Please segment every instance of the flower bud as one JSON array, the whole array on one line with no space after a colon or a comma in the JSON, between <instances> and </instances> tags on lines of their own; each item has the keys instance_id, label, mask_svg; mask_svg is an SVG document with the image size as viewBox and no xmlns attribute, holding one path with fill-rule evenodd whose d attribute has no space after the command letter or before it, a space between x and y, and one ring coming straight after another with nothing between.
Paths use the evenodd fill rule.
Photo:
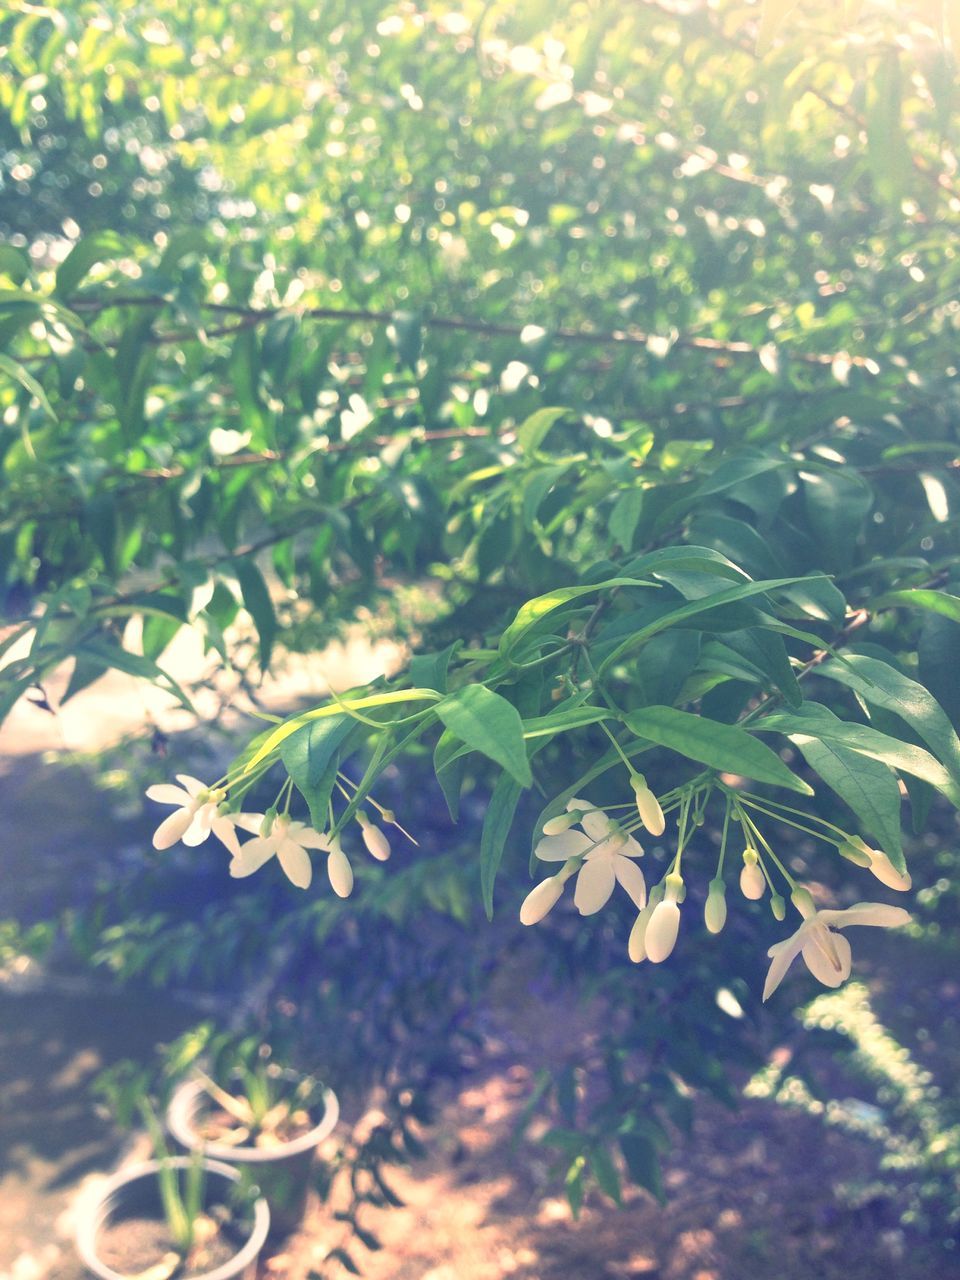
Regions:
<instances>
[{"instance_id":1,"label":"flower bud","mask_svg":"<svg viewBox=\"0 0 960 1280\"><path fill-rule=\"evenodd\" d=\"M651 915L644 937L644 948L648 959L653 963L659 963L667 959L674 949L677 939L680 920L680 910L675 900L668 898L658 904Z\"/></svg>"},{"instance_id":2,"label":"flower bud","mask_svg":"<svg viewBox=\"0 0 960 1280\"><path fill-rule=\"evenodd\" d=\"M841 842L838 848L839 855L861 867L867 868L871 866L872 858L872 852L863 841L856 837L851 837Z\"/></svg>"},{"instance_id":3,"label":"flower bud","mask_svg":"<svg viewBox=\"0 0 960 1280\"><path fill-rule=\"evenodd\" d=\"M748 848L743 855L743 866L741 870L739 883L741 891L745 897L751 900L758 900L763 897L766 889L766 880L758 862L758 857L755 850Z\"/></svg>"},{"instance_id":4,"label":"flower bud","mask_svg":"<svg viewBox=\"0 0 960 1280\"><path fill-rule=\"evenodd\" d=\"M661 836L665 829L665 819L658 799L650 789L642 775L633 774L630 780L635 793L638 813L643 825L649 833L655 836Z\"/></svg>"},{"instance_id":5,"label":"flower bud","mask_svg":"<svg viewBox=\"0 0 960 1280\"><path fill-rule=\"evenodd\" d=\"M561 897L565 880L559 876L553 876L536 885L525 898L520 910L520 920L523 925L534 925L545 917Z\"/></svg>"},{"instance_id":6,"label":"flower bud","mask_svg":"<svg viewBox=\"0 0 960 1280\"><path fill-rule=\"evenodd\" d=\"M578 811L572 811L557 815L544 823L542 830L545 836L554 836L562 833L567 830L578 821L580 815Z\"/></svg>"},{"instance_id":7,"label":"flower bud","mask_svg":"<svg viewBox=\"0 0 960 1280\"><path fill-rule=\"evenodd\" d=\"M628 942L628 957L634 963L640 963L646 958L645 939L646 931L653 912L656 907L663 899L663 885L657 885L652 889L646 905L639 913L630 934Z\"/></svg>"},{"instance_id":8,"label":"flower bud","mask_svg":"<svg viewBox=\"0 0 960 1280\"><path fill-rule=\"evenodd\" d=\"M770 902L770 906L772 913L777 921L784 921L786 913L786 906L784 898L779 894L772 894Z\"/></svg>"},{"instance_id":9,"label":"flower bud","mask_svg":"<svg viewBox=\"0 0 960 1280\"><path fill-rule=\"evenodd\" d=\"M804 919L811 919L816 913L816 906L809 890L802 886L796 886L791 893L791 901Z\"/></svg>"},{"instance_id":10,"label":"flower bud","mask_svg":"<svg viewBox=\"0 0 960 1280\"><path fill-rule=\"evenodd\" d=\"M716 934L721 932L726 922L727 914L727 907L725 897L725 884L722 879L716 878L710 882L704 913L705 925L709 932Z\"/></svg>"},{"instance_id":11,"label":"flower bud","mask_svg":"<svg viewBox=\"0 0 960 1280\"><path fill-rule=\"evenodd\" d=\"M348 898L353 888L354 878L352 868L337 839L333 839L331 843L327 866L329 880L335 894L342 898Z\"/></svg>"},{"instance_id":12,"label":"flower bud","mask_svg":"<svg viewBox=\"0 0 960 1280\"><path fill-rule=\"evenodd\" d=\"M379 861L385 861L389 859L391 852L391 846L384 832L370 821L364 814L357 814L361 828L363 843L370 854Z\"/></svg>"}]
</instances>

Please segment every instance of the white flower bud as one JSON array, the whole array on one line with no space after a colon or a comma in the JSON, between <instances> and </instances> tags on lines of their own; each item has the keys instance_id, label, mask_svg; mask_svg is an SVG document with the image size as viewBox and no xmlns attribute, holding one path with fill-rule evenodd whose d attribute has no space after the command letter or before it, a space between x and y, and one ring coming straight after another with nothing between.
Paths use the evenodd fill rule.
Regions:
<instances>
[{"instance_id":1,"label":"white flower bud","mask_svg":"<svg viewBox=\"0 0 960 1280\"><path fill-rule=\"evenodd\" d=\"M706 928L713 934L719 934L725 926L727 915L727 906L725 898L725 885L722 879L714 879L710 883L704 914Z\"/></svg>"},{"instance_id":2,"label":"white flower bud","mask_svg":"<svg viewBox=\"0 0 960 1280\"><path fill-rule=\"evenodd\" d=\"M665 829L665 820L661 807L657 798L640 775L634 774L630 780L635 792L638 813L644 826L649 833L655 836L661 836Z\"/></svg>"},{"instance_id":3,"label":"white flower bud","mask_svg":"<svg viewBox=\"0 0 960 1280\"><path fill-rule=\"evenodd\" d=\"M677 939L680 920L680 909L675 901L668 899L656 905L647 925L644 940L644 948L648 959L653 963L660 963L667 959L674 949Z\"/></svg>"},{"instance_id":4,"label":"white flower bud","mask_svg":"<svg viewBox=\"0 0 960 1280\"><path fill-rule=\"evenodd\" d=\"M758 864L756 852L751 849L744 851L743 860L739 883L741 891L745 897L751 900L758 900L763 897L766 889L766 880L762 870Z\"/></svg>"},{"instance_id":5,"label":"white flower bud","mask_svg":"<svg viewBox=\"0 0 960 1280\"><path fill-rule=\"evenodd\" d=\"M555 816L544 823L542 830L544 836L557 836L567 830L579 820L579 811L574 811Z\"/></svg>"},{"instance_id":6,"label":"white flower bud","mask_svg":"<svg viewBox=\"0 0 960 1280\"><path fill-rule=\"evenodd\" d=\"M342 898L348 898L353 888L354 878L352 868L338 840L333 840L331 846L327 866L329 880L335 894Z\"/></svg>"},{"instance_id":7,"label":"white flower bud","mask_svg":"<svg viewBox=\"0 0 960 1280\"><path fill-rule=\"evenodd\" d=\"M564 883L564 878L553 876L539 883L526 897L520 909L520 920L523 925L529 926L537 923L547 915L562 895Z\"/></svg>"},{"instance_id":8,"label":"white flower bud","mask_svg":"<svg viewBox=\"0 0 960 1280\"><path fill-rule=\"evenodd\" d=\"M358 820L360 824L363 842L370 855L381 862L389 859L391 852L391 846L384 832L363 815L358 815Z\"/></svg>"}]
</instances>

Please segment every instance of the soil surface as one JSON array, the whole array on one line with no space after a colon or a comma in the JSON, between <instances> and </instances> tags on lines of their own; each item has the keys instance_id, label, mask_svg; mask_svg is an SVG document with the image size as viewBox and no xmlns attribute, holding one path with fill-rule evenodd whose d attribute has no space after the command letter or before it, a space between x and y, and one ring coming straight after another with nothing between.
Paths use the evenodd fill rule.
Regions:
<instances>
[{"instance_id":1,"label":"soil surface","mask_svg":"<svg viewBox=\"0 0 960 1280\"><path fill-rule=\"evenodd\" d=\"M177 1280L187 1280L208 1273L230 1261L242 1246L244 1238L238 1233L223 1231L192 1250L183 1264L174 1263L170 1255L177 1252L166 1222L150 1217L132 1217L119 1220L104 1228L97 1240L98 1256L105 1265L125 1276L132 1277L169 1260Z\"/></svg>"}]
</instances>

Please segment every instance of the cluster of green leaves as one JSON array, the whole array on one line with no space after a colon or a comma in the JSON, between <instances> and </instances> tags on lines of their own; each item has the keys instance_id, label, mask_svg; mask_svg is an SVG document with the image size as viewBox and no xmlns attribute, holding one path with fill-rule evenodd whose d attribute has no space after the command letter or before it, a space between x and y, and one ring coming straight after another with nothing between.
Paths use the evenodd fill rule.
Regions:
<instances>
[{"instance_id":1,"label":"cluster of green leaves","mask_svg":"<svg viewBox=\"0 0 960 1280\"><path fill-rule=\"evenodd\" d=\"M623 798L626 779L607 731L660 789L726 770L799 796L870 836L902 867L901 782L919 829L937 792L956 804L960 775L957 314L955 53L930 11L866 3L854 18L833 4L739 6L463 4L334 4L119 5L86 0L65 10L25 8L0 15L0 139L9 180L0 192L0 566L7 631L0 642L0 718L67 664L66 698L113 666L162 684L189 709L191 697L163 671L163 654L181 626L195 626L226 662L249 619L264 669L285 636L319 618L333 629L412 584L443 602L407 673L268 729L237 758L229 777L241 785L274 761L292 778L316 826L326 826L339 768L366 750L360 789L336 820L343 831L378 775L428 749L452 815L490 785L479 851L481 900L491 912L498 872L523 881L527 859L508 834L531 786L546 803L533 831L582 788L602 803ZM93 954L120 973L168 977L249 973L260 958L250 926L277 899L212 906L177 930L161 911L105 920ZM609 1137L647 1187L662 1134L639 1128L626 1076L586 1140L558 1127L573 1198L593 1176L610 1190ZM437 856L365 884L377 918L400 918L418 898L470 921L463 868ZM317 902L282 920L292 940L322 940L342 908ZM686 1042L676 1020L656 1101L668 1124ZM644 1025L619 1044L646 1045L657 1029Z\"/></svg>"}]
</instances>

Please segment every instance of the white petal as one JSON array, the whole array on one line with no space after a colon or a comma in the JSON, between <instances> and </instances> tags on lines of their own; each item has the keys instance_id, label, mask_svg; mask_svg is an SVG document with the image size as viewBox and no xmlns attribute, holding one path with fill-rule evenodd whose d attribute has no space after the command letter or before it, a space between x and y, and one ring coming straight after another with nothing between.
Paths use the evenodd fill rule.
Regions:
<instances>
[{"instance_id":1,"label":"white petal","mask_svg":"<svg viewBox=\"0 0 960 1280\"><path fill-rule=\"evenodd\" d=\"M615 872L611 860L604 859L585 863L578 874L574 899L575 904L582 915L589 915L599 911L611 896L615 883Z\"/></svg>"},{"instance_id":2,"label":"white petal","mask_svg":"<svg viewBox=\"0 0 960 1280\"><path fill-rule=\"evenodd\" d=\"M189 775L177 774L177 779L183 786L191 797L194 798L202 792L207 789L205 784L199 780Z\"/></svg>"},{"instance_id":3,"label":"white petal","mask_svg":"<svg viewBox=\"0 0 960 1280\"><path fill-rule=\"evenodd\" d=\"M634 837L625 833L625 841L621 846L619 851L622 856L633 858L643 857L644 849Z\"/></svg>"},{"instance_id":4,"label":"white petal","mask_svg":"<svg viewBox=\"0 0 960 1280\"><path fill-rule=\"evenodd\" d=\"M299 844L288 836L281 840L277 847L277 855L281 866L288 879L298 888L305 889L309 886L312 878L312 864L309 856Z\"/></svg>"},{"instance_id":5,"label":"white petal","mask_svg":"<svg viewBox=\"0 0 960 1280\"><path fill-rule=\"evenodd\" d=\"M539 884L526 896L520 910L520 920L523 925L529 926L537 923L545 917L562 895L564 884L557 876L552 876Z\"/></svg>"},{"instance_id":6,"label":"white petal","mask_svg":"<svg viewBox=\"0 0 960 1280\"><path fill-rule=\"evenodd\" d=\"M234 857L238 856L240 852L240 844L236 832L236 826L229 816L219 815L212 820L211 829L213 833Z\"/></svg>"},{"instance_id":7,"label":"white petal","mask_svg":"<svg viewBox=\"0 0 960 1280\"><path fill-rule=\"evenodd\" d=\"M191 797L183 788L177 787L172 784L155 784L146 789L145 795L150 799L159 803L171 805L182 806L189 804Z\"/></svg>"},{"instance_id":8,"label":"white petal","mask_svg":"<svg viewBox=\"0 0 960 1280\"><path fill-rule=\"evenodd\" d=\"M645 935L649 920L658 902L651 899L638 916L631 931L628 942L628 957L634 963L640 963L646 958L645 941Z\"/></svg>"},{"instance_id":9,"label":"white petal","mask_svg":"<svg viewBox=\"0 0 960 1280\"><path fill-rule=\"evenodd\" d=\"M601 810L595 810L584 814L580 821L580 825L592 841L602 840L610 834L611 824L609 817Z\"/></svg>"},{"instance_id":10,"label":"white petal","mask_svg":"<svg viewBox=\"0 0 960 1280\"><path fill-rule=\"evenodd\" d=\"M873 875L883 884L897 891L904 892L912 888L912 879L909 872L901 873L896 869L887 855L881 851L873 850L871 863L869 868Z\"/></svg>"},{"instance_id":11,"label":"white petal","mask_svg":"<svg viewBox=\"0 0 960 1280\"><path fill-rule=\"evenodd\" d=\"M830 933L825 929L812 929L802 947L803 958L809 970L817 980L828 987L835 988L842 984L850 975L852 961L851 949L848 940L840 934ZM828 954L828 950L836 954Z\"/></svg>"},{"instance_id":12,"label":"white petal","mask_svg":"<svg viewBox=\"0 0 960 1280\"><path fill-rule=\"evenodd\" d=\"M580 854L591 848L592 842L589 837L578 831L569 830L555 836L542 838L538 843L534 851L537 858L546 861L566 861L569 857Z\"/></svg>"},{"instance_id":13,"label":"white petal","mask_svg":"<svg viewBox=\"0 0 960 1280\"><path fill-rule=\"evenodd\" d=\"M329 850L330 842L327 836L304 824L292 823L288 834L302 847L320 850Z\"/></svg>"},{"instance_id":14,"label":"white petal","mask_svg":"<svg viewBox=\"0 0 960 1280\"><path fill-rule=\"evenodd\" d=\"M187 846L194 847L204 842L209 836L216 813L216 804L209 803L202 806L194 812L193 820L188 829L182 838L182 842Z\"/></svg>"},{"instance_id":15,"label":"white petal","mask_svg":"<svg viewBox=\"0 0 960 1280\"><path fill-rule=\"evenodd\" d=\"M767 974L762 997L765 1002L781 983L790 966L803 947L806 935L805 929L802 925L794 934L771 947L767 953L772 960Z\"/></svg>"},{"instance_id":16,"label":"white petal","mask_svg":"<svg viewBox=\"0 0 960 1280\"><path fill-rule=\"evenodd\" d=\"M821 911L817 913L817 920L832 929L842 928L859 925L885 927L898 927L910 923L912 919L911 914L901 907L878 903L858 903L847 909Z\"/></svg>"},{"instance_id":17,"label":"white petal","mask_svg":"<svg viewBox=\"0 0 960 1280\"><path fill-rule=\"evenodd\" d=\"M261 868L276 852L273 840L268 837L258 837L246 843L242 848L239 855L233 859L229 868L231 876L240 877L251 875Z\"/></svg>"},{"instance_id":18,"label":"white petal","mask_svg":"<svg viewBox=\"0 0 960 1280\"><path fill-rule=\"evenodd\" d=\"M156 849L161 850L167 849L179 841L193 822L194 816L192 809L182 808L170 814L160 825L156 830L153 837L153 844Z\"/></svg>"},{"instance_id":19,"label":"white petal","mask_svg":"<svg viewBox=\"0 0 960 1280\"><path fill-rule=\"evenodd\" d=\"M758 900L763 898L766 888L766 880L760 867L757 863L749 864L744 863L740 872L739 883L741 891L745 897L751 900Z\"/></svg>"},{"instance_id":20,"label":"white petal","mask_svg":"<svg viewBox=\"0 0 960 1280\"><path fill-rule=\"evenodd\" d=\"M331 850L327 864L328 877L335 893L342 898L348 897L352 891L354 879L352 868L345 854L337 843Z\"/></svg>"},{"instance_id":21,"label":"white petal","mask_svg":"<svg viewBox=\"0 0 960 1280\"><path fill-rule=\"evenodd\" d=\"M633 900L638 909L642 909L646 903L646 885L643 873L639 866L628 858L620 856L614 859L614 870L617 879Z\"/></svg>"},{"instance_id":22,"label":"white petal","mask_svg":"<svg viewBox=\"0 0 960 1280\"><path fill-rule=\"evenodd\" d=\"M254 813L250 812L231 815L231 820L237 828L246 832L254 834L259 834L265 815L262 813Z\"/></svg>"},{"instance_id":23,"label":"white petal","mask_svg":"<svg viewBox=\"0 0 960 1280\"><path fill-rule=\"evenodd\" d=\"M644 944L647 957L652 963L659 963L667 959L674 949L678 934L680 919L680 910L678 904L670 899L665 899L655 907L646 930Z\"/></svg>"}]
</instances>

